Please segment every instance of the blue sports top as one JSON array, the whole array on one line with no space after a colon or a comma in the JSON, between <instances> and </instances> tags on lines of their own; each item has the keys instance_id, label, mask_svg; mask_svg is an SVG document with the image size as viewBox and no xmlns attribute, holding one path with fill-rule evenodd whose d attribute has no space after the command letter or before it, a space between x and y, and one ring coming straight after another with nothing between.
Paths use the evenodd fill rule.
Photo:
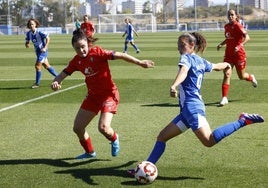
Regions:
<instances>
[{"instance_id":1,"label":"blue sports top","mask_svg":"<svg viewBox=\"0 0 268 188\"><path fill-rule=\"evenodd\" d=\"M126 26L127 37L129 38L133 38L134 36L133 32L134 28L132 24L128 23Z\"/></svg>"},{"instance_id":2,"label":"blue sports top","mask_svg":"<svg viewBox=\"0 0 268 188\"><path fill-rule=\"evenodd\" d=\"M50 35L38 30L37 30L33 33L31 30L26 33L26 39L25 37L26 42L32 41L34 45L34 47L36 51L36 52L40 52L42 48L44 48L46 44L46 38Z\"/></svg>"},{"instance_id":3,"label":"blue sports top","mask_svg":"<svg viewBox=\"0 0 268 188\"><path fill-rule=\"evenodd\" d=\"M181 108L182 108L186 107L187 111L193 113L201 111L199 110L205 111L204 105L200 91L203 80L204 74L206 72L211 72L213 67L212 68L212 63L206 60L195 54L185 54L181 55L180 60L178 64L180 66L186 66L188 69L187 77L185 79L179 86L178 88L179 92L179 104Z\"/></svg>"}]
</instances>

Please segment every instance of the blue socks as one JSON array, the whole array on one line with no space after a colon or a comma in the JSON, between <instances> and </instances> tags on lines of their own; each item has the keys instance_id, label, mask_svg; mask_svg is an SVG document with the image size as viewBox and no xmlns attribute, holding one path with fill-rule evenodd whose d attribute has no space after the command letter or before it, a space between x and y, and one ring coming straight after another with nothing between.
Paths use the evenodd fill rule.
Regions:
<instances>
[{"instance_id":1,"label":"blue socks","mask_svg":"<svg viewBox=\"0 0 268 188\"><path fill-rule=\"evenodd\" d=\"M40 71L36 71L36 83L34 84L40 85L40 82L42 74L41 69Z\"/></svg>"},{"instance_id":2,"label":"blue socks","mask_svg":"<svg viewBox=\"0 0 268 188\"><path fill-rule=\"evenodd\" d=\"M147 160L148 161L153 163L154 164L156 163L164 152L165 151L166 143L164 142L157 141L155 144L155 145L150 155Z\"/></svg>"},{"instance_id":3,"label":"blue socks","mask_svg":"<svg viewBox=\"0 0 268 188\"><path fill-rule=\"evenodd\" d=\"M215 129L212 133L214 138L217 144L219 142L224 138L230 135L242 127L245 126L245 122L244 121L239 119L240 120L230 123L226 124Z\"/></svg>"},{"instance_id":4,"label":"blue socks","mask_svg":"<svg viewBox=\"0 0 268 188\"><path fill-rule=\"evenodd\" d=\"M50 67L46 70L50 71L48 72L51 73L55 78L58 74L55 69L51 66L52 67Z\"/></svg>"}]
</instances>

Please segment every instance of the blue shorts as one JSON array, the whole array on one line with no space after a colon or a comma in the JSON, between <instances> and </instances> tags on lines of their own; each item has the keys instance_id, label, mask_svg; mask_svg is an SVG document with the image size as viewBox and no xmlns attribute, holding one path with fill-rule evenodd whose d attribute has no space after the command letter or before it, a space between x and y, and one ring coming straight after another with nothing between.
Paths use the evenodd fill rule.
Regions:
<instances>
[{"instance_id":1,"label":"blue shorts","mask_svg":"<svg viewBox=\"0 0 268 188\"><path fill-rule=\"evenodd\" d=\"M185 115L182 114L184 113L180 113L179 115L175 117L172 121L182 132L184 132L190 128L194 131L199 129L200 128L204 126L208 126L209 125L206 118L204 113L196 113Z\"/></svg>"},{"instance_id":2,"label":"blue shorts","mask_svg":"<svg viewBox=\"0 0 268 188\"><path fill-rule=\"evenodd\" d=\"M37 57L36 62L45 63L47 60L48 55L48 51L44 52L38 51L36 51L36 55Z\"/></svg>"},{"instance_id":3,"label":"blue shorts","mask_svg":"<svg viewBox=\"0 0 268 188\"><path fill-rule=\"evenodd\" d=\"M125 42L134 42L134 38L132 36L128 35L125 40Z\"/></svg>"}]
</instances>

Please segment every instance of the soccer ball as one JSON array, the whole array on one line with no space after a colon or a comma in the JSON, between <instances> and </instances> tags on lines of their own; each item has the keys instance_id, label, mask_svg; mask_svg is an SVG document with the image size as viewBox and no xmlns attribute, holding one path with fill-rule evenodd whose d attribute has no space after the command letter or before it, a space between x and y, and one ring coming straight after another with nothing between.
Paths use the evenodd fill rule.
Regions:
<instances>
[{"instance_id":1,"label":"soccer ball","mask_svg":"<svg viewBox=\"0 0 268 188\"><path fill-rule=\"evenodd\" d=\"M152 163L148 161L142 161L136 166L135 171L135 177L138 182L142 184L149 184L153 182L157 177L158 173L157 167Z\"/></svg>"}]
</instances>

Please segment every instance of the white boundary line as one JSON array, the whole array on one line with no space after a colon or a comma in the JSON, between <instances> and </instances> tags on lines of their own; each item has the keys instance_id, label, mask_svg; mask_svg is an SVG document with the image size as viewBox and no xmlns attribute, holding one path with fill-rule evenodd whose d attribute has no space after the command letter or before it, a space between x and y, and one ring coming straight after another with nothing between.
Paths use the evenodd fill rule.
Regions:
<instances>
[{"instance_id":1,"label":"white boundary line","mask_svg":"<svg viewBox=\"0 0 268 188\"><path fill-rule=\"evenodd\" d=\"M85 85L85 83L82 83L77 85L64 89L51 93L35 98L25 101L19 103L3 108L0 109L0 113L1 112L15 108L19 106L21 106L31 102L39 100L45 98L49 97L53 95L57 95L56 94L64 92L78 87Z\"/></svg>"}]
</instances>

